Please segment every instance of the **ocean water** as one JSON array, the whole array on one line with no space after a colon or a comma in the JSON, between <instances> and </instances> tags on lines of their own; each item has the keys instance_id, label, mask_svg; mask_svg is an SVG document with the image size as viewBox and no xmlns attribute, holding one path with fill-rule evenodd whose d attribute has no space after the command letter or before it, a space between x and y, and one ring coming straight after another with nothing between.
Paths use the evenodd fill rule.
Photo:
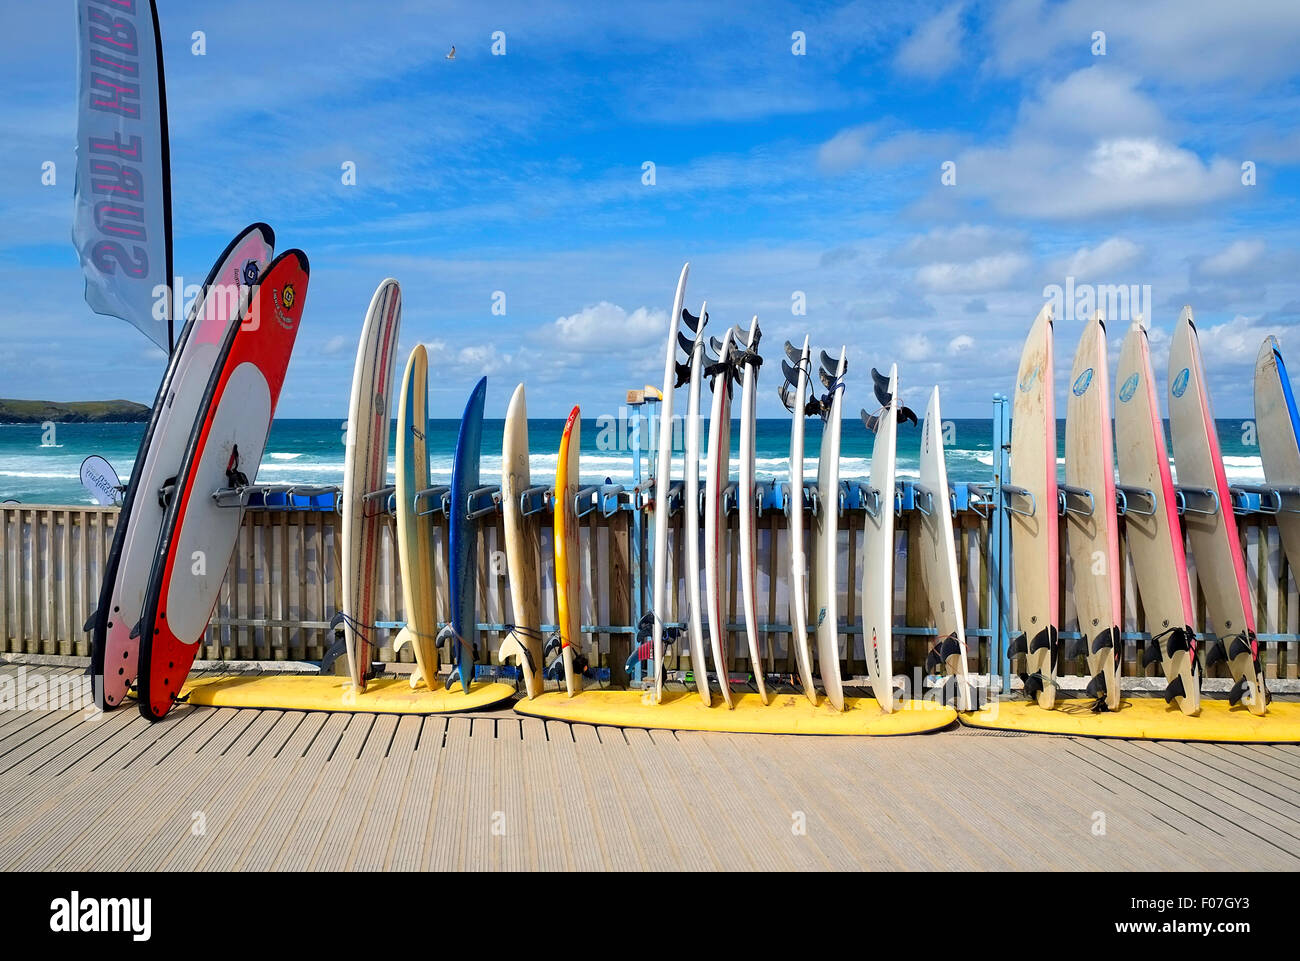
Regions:
<instances>
[{"instance_id":1,"label":"ocean water","mask_svg":"<svg viewBox=\"0 0 1300 961\"><path fill-rule=\"evenodd\" d=\"M108 459L124 482L129 477L144 424L59 424L47 432L38 425L0 425L0 500L47 504L90 504L94 501L79 483L81 460L95 453ZM276 419L257 479L264 483L340 484L343 478L344 446L340 419ZM581 475L584 482L630 483L633 473L630 421L610 419L582 421ZM955 419L946 422L947 463L950 481L987 481L992 466L992 422L988 419ZM1233 482L1263 482L1263 473L1251 433L1240 420L1219 420L1218 433L1228 478ZM789 454L790 419L759 419L756 439L758 479L785 479ZM535 483L552 482L564 423L562 419L530 420L531 469ZM857 419L844 419L842 429L841 476L848 479L868 476L872 438ZM433 483L448 483L458 427L456 420L431 421L428 442ZM487 420L483 428L482 473L485 483L500 475L503 420ZM900 480L918 476L920 431L909 424L898 430L897 469ZM823 425L814 417L806 422L805 477L814 479ZM682 477L680 421L675 426L674 477ZM738 425L732 424L733 459L738 445ZM649 431L642 423L643 448L649 448ZM1058 424L1058 443L1064 447L1064 422ZM390 438L390 481L394 462L391 448L396 432ZM702 446L707 440L707 425L701 425ZM643 456L643 472L649 472L649 458ZM1063 471L1063 450L1058 449L1058 463Z\"/></svg>"}]
</instances>

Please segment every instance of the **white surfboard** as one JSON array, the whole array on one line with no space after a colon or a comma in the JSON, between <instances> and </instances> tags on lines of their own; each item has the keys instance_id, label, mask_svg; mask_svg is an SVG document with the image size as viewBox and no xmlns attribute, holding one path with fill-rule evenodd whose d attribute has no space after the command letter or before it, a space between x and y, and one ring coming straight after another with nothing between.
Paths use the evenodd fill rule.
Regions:
<instances>
[{"instance_id":1,"label":"white surfboard","mask_svg":"<svg viewBox=\"0 0 1300 961\"><path fill-rule=\"evenodd\" d=\"M762 336L756 315L751 322L745 349L737 357L738 366L742 369L742 392L740 416L738 497L740 538L740 570L744 613L751 668L762 704L768 703L764 677L765 669L758 637L757 594L756 574L757 562L757 528L755 479L757 378L759 362L758 345Z\"/></svg>"},{"instance_id":2,"label":"white surfboard","mask_svg":"<svg viewBox=\"0 0 1300 961\"><path fill-rule=\"evenodd\" d=\"M1046 304L1037 315L1023 349L1014 393L1010 460L1011 484L1027 492L1027 496L1009 494L1016 607L1021 636L1010 645L1008 655L1025 654L1027 671L1022 677L1027 695L1036 699L1041 708L1055 708L1057 689L1055 682L1059 625L1059 517L1057 481L1053 359L1053 324L1051 306Z\"/></svg>"},{"instance_id":3,"label":"white surfboard","mask_svg":"<svg viewBox=\"0 0 1300 961\"><path fill-rule=\"evenodd\" d=\"M837 712L845 710L840 668L837 580L838 558L839 464L844 377L847 366L846 348L842 346L840 356L833 375L823 370L823 382L829 391L823 398L822 416L824 421L818 466L819 509L813 515L815 562L813 605L811 611L816 629L818 667L828 701Z\"/></svg>"},{"instance_id":4,"label":"white surfboard","mask_svg":"<svg viewBox=\"0 0 1300 961\"><path fill-rule=\"evenodd\" d=\"M964 712L972 709L959 570L945 461L939 389L936 385L931 393L922 427L918 487L926 501L926 510L921 512L916 543L908 547L918 552L921 586L928 603L938 640L927 659L927 673L941 668L955 680L957 709Z\"/></svg>"},{"instance_id":5,"label":"white surfboard","mask_svg":"<svg viewBox=\"0 0 1300 961\"><path fill-rule=\"evenodd\" d=\"M431 486L427 445L427 350L423 344L417 344L409 355L398 402L395 489L397 549L407 621L394 644L395 652L410 642L418 665L409 678L411 689L422 683L434 690L438 680L437 625L434 588L433 521L430 506L417 499L417 495Z\"/></svg>"},{"instance_id":6,"label":"white surfboard","mask_svg":"<svg viewBox=\"0 0 1300 961\"><path fill-rule=\"evenodd\" d=\"M894 527L896 463L896 433L899 407L897 365L891 365L889 376L884 378L873 368L872 373L875 396L881 407L874 416L862 411L863 423L874 436L869 483L875 494L874 509L869 508L864 517L862 556L861 603L864 651L868 674L875 699L885 713L892 713L896 706L893 685L892 645L893 641L893 589L895 542Z\"/></svg>"},{"instance_id":7,"label":"white surfboard","mask_svg":"<svg viewBox=\"0 0 1300 961\"><path fill-rule=\"evenodd\" d=\"M675 386L677 337L689 268L688 263L683 266L678 282L670 315L659 425L658 455L656 460L654 554L652 578L654 669L654 703L662 701L664 621L669 607L668 560L668 498L671 482L673 395Z\"/></svg>"},{"instance_id":8,"label":"white surfboard","mask_svg":"<svg viewBox=\"0 0 1300 961\"><path fill-rule=\"evenodd\" d=\"M1144 659L1145 666L1161 661L1166 679L1165 697L1188 716L1200 711L1200 690L1194 622L1187 565L1174 488L1154 380L1146 331L1139 320L1132 325L1123 343L1118 362L1114 416L1119 483L1126 487L1125 535L1148 631L1152 634Z\"/></svg>"},{"instance_id":9,"label":"white surfboard","mask_svg":"<svg viewBox=\"0 0 1300 961\"><path fill-rule=\"evenodd\" d=\"M684 497L688 614L688 628L693 672L698 692L706 706L712 704L707 675L707 660L703 630L703 602L702 598L700 544L701 524L699 471L700 465L700 413L703 370L705 363L705 330L708 318L706 302L701 305L699 316L693 318L684 313L683 320L688 327L694 325L694 337L680 336L681 344L688 354L689 385L688 404L685 432Z\"/></svg>"},{"instance_id":10,"label":"white surfboard","mask_svg":"<svg viewBox=\"0 0 1300 961\"><path fill-rule=\"evenodd\" d=\"M805 336L802 350L797 350L787 341L784 348L790 362L782 364L786 382L779 392L783 402L792 415L789 463L787 512L790 552L790 611L792 626L792 640L803 690L815 708L819 700L814 680L813 660L808 633L808 565L804 536L805 511L804 490L805 426L811 365L809 338Z\"/></svg>"},{"instance_id":11,"label":"white surfboard","mask_svg":"<svg viewBox=\"0 0 1300 961\"><path fill-rule=\"evenodd\" d=\"M730 710L733 706L727 652L727 627L723 593L725 558L726 519L723 510L723 493L729 481L730 461L731 407L734 385L730 367L732 343L732 332L729 328L718 345L718 372L712 378L712 398L706 469L705 498L705 589L711 652L719 686L725 703Z\"/></svg>"},{"instance_id":12,"label":"white surfboard","mask_svg":"<svg viewBox=\"0 0 1300 961\"><path fill-rule=\"evenodd\" d=\"M1120 706L1119 660L1121 656L1120 627L1122 621L1121 582L1122 562L1120 557L1114 474L1113 445L1109 399L1107 343L1104 323L1099 313L1084 328L1074 359L1067 402L1065 459L1067 547L1071 562L1073 592L1081 642L1071 646L1070 654L1085 656L1089 679L1086 694L1097 699L1095 710L1117 710Z\"/></svg>"},{"instance_id":13,"label":"white surfboard","mask_svg":"<svg viewBox=\"0 0 1300 961\"><path fill-rule=\"evenodd\" d=\"M1235 683L1229 700L1244 704L1253 715L1266 714L1268 694L1261 669L1251 596L1206 384L1198 340L1190 307L1183 307L1174 334L1169 355L1169 417L1178 484L1186 500L1184 522L1208 615L1218 639L1207 650L1206 667L1226 659Z\"/></svg>"},{"instance_id":14,"label":"white surfboard","mask_svg":"<svg viewBox=\"0 0 1300 961\"><path fill-rule=\"evenodd\" d=\"M1270 335L1262 344L1257 356L1255 375L1254 400L1257 436L1265 478L1268 484L1284 488L1300 488L1300 445L1296 439L1300 429L1300 415L1285 364L1276 338ZM1294 577L1300 584L1300 513L1294 512L1296 497L1292 494L1284 498L1284 509L1275 516L1282 543Z\"/></svg>"},{"instance_id":15,"label":"white surfboard","mask_svg":"<svg viewBox=\"0 0 1300 961\"><path fill-rule=\"evenodd\" d=\"M513 658L523 674L528 698L533 699L543 691L543 660L539 571L540 544L537 516L525 517L522 512L521 496L531 485L525 385L519 383L512 396L506 416L503 438L501 494L506 555L515 628L501 642L498 658L502 664Z\"/></svg>"},{"instance_id":16,"label":"white surfboard","mask_svg":"<svg viewBox=\"0 0 1300 961\"><path fill-rule=\"evenodd\" d=\"M401 289L397 281L389 278L380 283L370 303L362 329L352 381L345 446L345 460L341 508L343 624L350 676L357 691L364 691L375 644L376 573L383 525L383 505L365 496L386 485L391 405L398 334L401 316Z\"/></svg>"}]
</instances>

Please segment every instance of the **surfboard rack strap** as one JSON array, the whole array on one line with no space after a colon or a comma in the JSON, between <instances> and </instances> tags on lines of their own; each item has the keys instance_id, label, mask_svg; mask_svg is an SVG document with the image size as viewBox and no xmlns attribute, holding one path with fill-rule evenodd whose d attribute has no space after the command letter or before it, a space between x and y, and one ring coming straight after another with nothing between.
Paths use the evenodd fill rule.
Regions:
<instances>
[{"instance_id":1,"label":"surfboard rack strap","mask_svg":"<svg viewBox=\"0 0 1300 961\"><path fill-rule=\"evenodd\" d=\"M521 515L526 516L541 512L545 509L550 492L550 488L545 485L537 485L524 489L519 496L519 503Z\"/></svg>"},{"instance_id":2,"label":"surfboard rack strap","mask_svg":"<svg viewBox=\"0 0 1300 961\"><path fill-rule=\"evenodd\" d=\"M304 508L295 502L294 498L314 498L337 494L338 487L331 485L277 484L254 484L246 486L221 488L212 492L211 496L216 506L224 508L247 507L254 501L260 499L256 506L267 511L290 511Z\"/></svg>"},{"instance_id":3,"label":"surfboard rack strap","mask_svg":"<svg viewBox=\"0 0 1300 961\"><path fill-rule=\"evenodd\" d=\"M1217 492L1210 488L1175 485L1175 498L1179 515L1190 513L1207 516L1212 516L1220 512L1221 506ZM1189 499L1202 502L1208 502L1209 507L1199 507L1189 503Z\"/></svg>"},{"instance_id":4,"label":"surfboard rack strap","mask_svg":"<svg viewBox=\"0 0 1300 961\"><path fill-rule=\"evenodd\" d=\"M1283 512L1298 513L1296 508L1287 509L1284 505L1283 494L1286 489L1273 488L1266 485L1243 485L1235 485L1230 489L1235 498L1241 496L1244 510L1239 510L1238 513L1256 512L1268 515L1276 515Z\"/></svg>"},{"instance_id":5,"label":"surfboard rack strap","mask_svg":"<svg viewBox=\"0 0 1300 961\"><path fill-rule=\"evenodd\" d=\"M1014 485L1004 484L999 487L1004 499L1004 508L1010 512L1032 517L1036 515L1036 498L1031 491ZM1012 498L1028 499L1029 505L1028 509L1016 505L1012 502Z\"/></svg>"},{"instance_id":6,"label":"surfboard rack strap","mask_svg":"<svg viewBox=\"0 0 1300 961\"><path fill-rule=\"evenodd\" d=\"M438 513L446 513L446 496L449 492L449 485L439 485L416 492L413 496L413 508L416 516L425 516Z\"/></svg>"},{"instance_id":7,"label":"surfboard rack strap","mask_svg":"<svg viewBox=\"0 0 1300 961\"><path fill-rule=\"evenodd\" d=\"M927 517L933 513L934 495L930 489L920 484L913 482L905 486L903 508L907 507L907 494L910 489L911 507Z\"/></svg>"},{"instance_id":8,"label":"surfboard rack strap","mask_svg":"<svg viewBox=\"0 0 1300 961\"><path fill-rule=\"evenodd\" d=\"M1089 489L1066 484L1058 484L1058 495L1060 514L1074 513L1083 516L1090 517L1094 515L1096 506L1092 491ZM1086 507L1081 503L1071 504L1071 498L1075 498L1076 502L1086 501Z\"/></svg>"},{"instance_id":9,"label":"surfboard rack strap","mask_svg":"<svg viewBox=\"0 0 1300 961\"><path fill-rule=\"evenodd\" d=\"M602 516L607 519L615 515L622 505L625 489L624 485L602 484L597 495Z\"/></svg>"},{"instance_id":10,"label":"surfboard rack strap","mask_svg":"<svg viewBox=\"0 0 1300 961\"><path fill-rule=\"evenodd\" d=\"M985 519L989 519L996 506L996 500L993 495L994 489L992 485L971 483L967 485L967 506Z\"/></svg>"},{"instance_id":11,"label":"surfboard rack strap","mask_svg":"<svg viewBox=\"0 0 1300 961\"><path fill-rule=\"evenodd\" d=\"M499 485L489 485L477 488L469 492L466 496L465 519L473 519L498 512L500 504L500 490Z\"/></svg>"},{"instance_id":12,"label":"surfboard rack strap","mask_svg":"<svg viewBox=\"0 0 1300 961\"><path fill-rule=\"evenodd\" d=\"M722 493L722 501L724 513L730 513L733 504L738 504L738 482L734 481L730 481L725 486Z\"/></svg>"},{"instance_id":13,"label":"surfboard rack strap","mask_svg":"<svg viewBox=\"0 0 1300 961\"><path fill-rule=\"evenodd\" d=\"M582 487L573 495L575 516L581 518L591 513L600 505L599 494L601 490L601 485L590 485ZM669 514L672 510L671 504L672 492L670 488L669 499Z\"/></svg>"},{"instance_id":14,"label":"surfboard rack strap","mask_svg":"<svg viewBox=\"0 0 1300 961\"><path fill-rule=\"evenodd\" d=\"M363 517L368 518L375 517L388 513L393 513L395 509L394 496L395 486L387 486L361 495Z\"/></svg>"},{"instance_id":15,"label":"surfboard rack strap","mask_svg":"<svg viewBox=\"0 0 1300 961\"><path fill-rule=\"evenodd\" d=\"M1119 516L1124 516L1130 513L1139 516L1155 516L1157 505L1156 496L1152 490L1145 488L1129 485L1117 484L1115 489L1116 493L1116 508ZM1130 498L1143 498L1149 505L1149 509L1140 509L1130 503Z\"/></svg>"}]
</instances>

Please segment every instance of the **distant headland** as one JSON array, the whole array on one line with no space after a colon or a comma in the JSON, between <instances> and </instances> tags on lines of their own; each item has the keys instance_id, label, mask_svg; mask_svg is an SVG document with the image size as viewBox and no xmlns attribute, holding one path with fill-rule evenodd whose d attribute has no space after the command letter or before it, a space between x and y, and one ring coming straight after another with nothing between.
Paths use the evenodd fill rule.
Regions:
<instances>
[{"instance_id":1,"label":"distant headland","mask_svg":"<svg viewBox=\"0 0 1300 961\"><path fill-rule=\"evenodd\" d=\"M89 423L146 422L151 411L148 406L125 400L70 402L64 403L40 400L0 399L0 424L38 424L46 422L63 423Z\"/></svg>"}]
</instances>

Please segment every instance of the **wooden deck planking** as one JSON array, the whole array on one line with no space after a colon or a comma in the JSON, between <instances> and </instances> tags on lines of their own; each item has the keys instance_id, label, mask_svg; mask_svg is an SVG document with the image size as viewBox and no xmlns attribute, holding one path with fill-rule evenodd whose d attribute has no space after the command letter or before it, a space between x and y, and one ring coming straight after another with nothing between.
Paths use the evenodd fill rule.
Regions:
<instances>
[{"instance_id":1,"label":"wooden deck planking","mask_svg":"<svg viewBox=\"0 0 1300 961\"><path fill-rule=\"evenodd\" d=\"M73 870L410 868L516 870L543 868L808 870L1049 868L1058 870L1297 869L1300 860L1300 746L1224 745L950 733L882 739L804 738L630 730L548 722L499 711L451 718L184 708L159 725L150 725L131 709L107 713L29 711L0 715L0 867ZM1091 832L1096 811L1106 814L1105 834Z\"/></svg>"}]
</instances>

